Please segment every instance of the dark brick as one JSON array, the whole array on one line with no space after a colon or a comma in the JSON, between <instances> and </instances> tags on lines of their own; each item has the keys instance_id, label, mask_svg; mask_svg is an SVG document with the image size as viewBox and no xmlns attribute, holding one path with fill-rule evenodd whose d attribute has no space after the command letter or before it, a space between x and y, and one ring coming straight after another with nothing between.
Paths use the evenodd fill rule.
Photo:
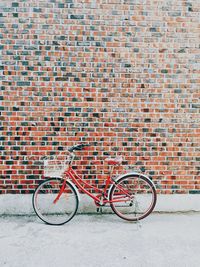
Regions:
<instances>
[{"instance_id":1,"label":"dark brick","mask_svg":"<svg viewBox=\"0 0 200 267\"><path fill-rule=\"evenodd\" d=\"M70 19L79 19L77 20L81 19L84 19L84 15L70 15Z\"/></svg>"}]
</instances>

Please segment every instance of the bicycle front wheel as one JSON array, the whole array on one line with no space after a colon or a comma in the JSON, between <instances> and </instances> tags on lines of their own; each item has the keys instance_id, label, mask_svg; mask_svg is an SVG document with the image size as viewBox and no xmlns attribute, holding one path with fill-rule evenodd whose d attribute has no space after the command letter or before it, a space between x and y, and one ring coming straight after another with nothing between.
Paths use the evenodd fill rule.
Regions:
<instances>
[{"instance_id":1,"label":"bicycle front wheel","mask_svg":"<svg viewBox=\"0 0 200 267\"><path fill-rule=\"evenodd\" d=\"M110 205L115 214L124 219L130 221L137 221L142 219L149 215L153 210L155 206L157 197L156 196L156 192L155 187L151 180L142 175L138 174L134 174L132 175L128 175L118 180L112 187L110 193Z\"/></svg>"},{"instance_id":2,"label":"bicycle front wheel","mask_svg":"<svg viewBox=\"0 0 200 267\"><path fill-rule=\"evenodd\" d=\"M36 189L33 195L33 207L38 217L43 221L48 224L55 225L61 225L71 220L76 213L78 206L79 200L75 189L73 185L67 181L60 178L51 178L46 180L39 185Z\"/></svg>"}]
</instances>

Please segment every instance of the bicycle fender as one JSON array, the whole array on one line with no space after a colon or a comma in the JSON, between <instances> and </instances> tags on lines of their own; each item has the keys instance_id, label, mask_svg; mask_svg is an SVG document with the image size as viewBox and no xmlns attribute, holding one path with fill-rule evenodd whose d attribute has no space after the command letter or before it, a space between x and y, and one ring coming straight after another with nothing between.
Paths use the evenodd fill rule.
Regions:
<instances>
[{"instance_id":1,"label":"bicycle fender","mask_svg":"<svg viewBox=\"0 0 200 267\"><path fill-rule=\"evenodd\" d=\"M119 176L115 179L116 184L121 178L127 177L133 175L143 177L149 181L153 186L155 188L156 190L156 188L153 182L147 175L137 172L129 172L131 173L126 173ZM108 193L108 197L110 200L110 194L111 190L114 185L114 184L110 186Z\"/></svg>"}]
</instances>

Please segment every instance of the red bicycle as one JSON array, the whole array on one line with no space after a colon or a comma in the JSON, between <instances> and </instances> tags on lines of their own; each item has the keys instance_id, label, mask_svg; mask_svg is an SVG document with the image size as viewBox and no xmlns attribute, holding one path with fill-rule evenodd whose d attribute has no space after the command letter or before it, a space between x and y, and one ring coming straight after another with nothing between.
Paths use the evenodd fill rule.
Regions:
<instances>
[{"instance_id":1,"label":"red bicycle","mask_svg":"<svg viewBox=\"0 0 200 267\"><path fill-rule=\"evenodd\" d=\"M120 175L117 178L112 176L113 170L115 166L122 164L122 157L112 158L108 158L104 160L111 166L110 174L107 178L103 189L100 189L95 186L91 185L85 181L75 171L72 166L75 156L74 151L80 151L89 145L83 144L79 144L68 148L69 156L65 162L66 166L62 171L61 169L62 175L58 175L59 169L50 170L52 175L45 174L51 177L39 184L33 195L33 207L38 217L46 223L53 225L61 225L71 220L77 212L80 198L79 195L79 191L83 192L92 198L95 204L98 208L106 205L107 203L112 208L113 212L124 220L133 221L138 221L148 216L154 209L157 199L155 186L148 176L137 172L132 172ZM62 166L61 161L58 159L47 159L45 166L47 167L49 162L53 162L52 166ZM87 188L91 189L90 192Z\"/></svg>"}]
</instances>

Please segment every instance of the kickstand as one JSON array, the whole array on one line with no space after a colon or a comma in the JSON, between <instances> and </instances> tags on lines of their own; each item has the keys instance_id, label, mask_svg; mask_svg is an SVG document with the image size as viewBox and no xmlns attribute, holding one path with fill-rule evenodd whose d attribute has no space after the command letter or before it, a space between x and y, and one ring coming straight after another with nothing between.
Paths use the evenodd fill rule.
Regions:
<instances>
[{"instance_id":1,"label":"kickstand","mask_svg":"<svg viewBox=\"0 0 200 267\"><path fill-rule=\"evenodd\" d=\"M140 220L137 220L136 222L137 228L138 230L142 228L142 225Z\"/></svg>"},{"instance_id":2,"label":"kickstand","mask_svg":"<svg viewBox=\"0 0 200 267\"><path fill-rule=\"evenodd\" d=\"M98 207L97 209L97 213L102 214L102 207Z\"/></svg>"}]
</instances>

